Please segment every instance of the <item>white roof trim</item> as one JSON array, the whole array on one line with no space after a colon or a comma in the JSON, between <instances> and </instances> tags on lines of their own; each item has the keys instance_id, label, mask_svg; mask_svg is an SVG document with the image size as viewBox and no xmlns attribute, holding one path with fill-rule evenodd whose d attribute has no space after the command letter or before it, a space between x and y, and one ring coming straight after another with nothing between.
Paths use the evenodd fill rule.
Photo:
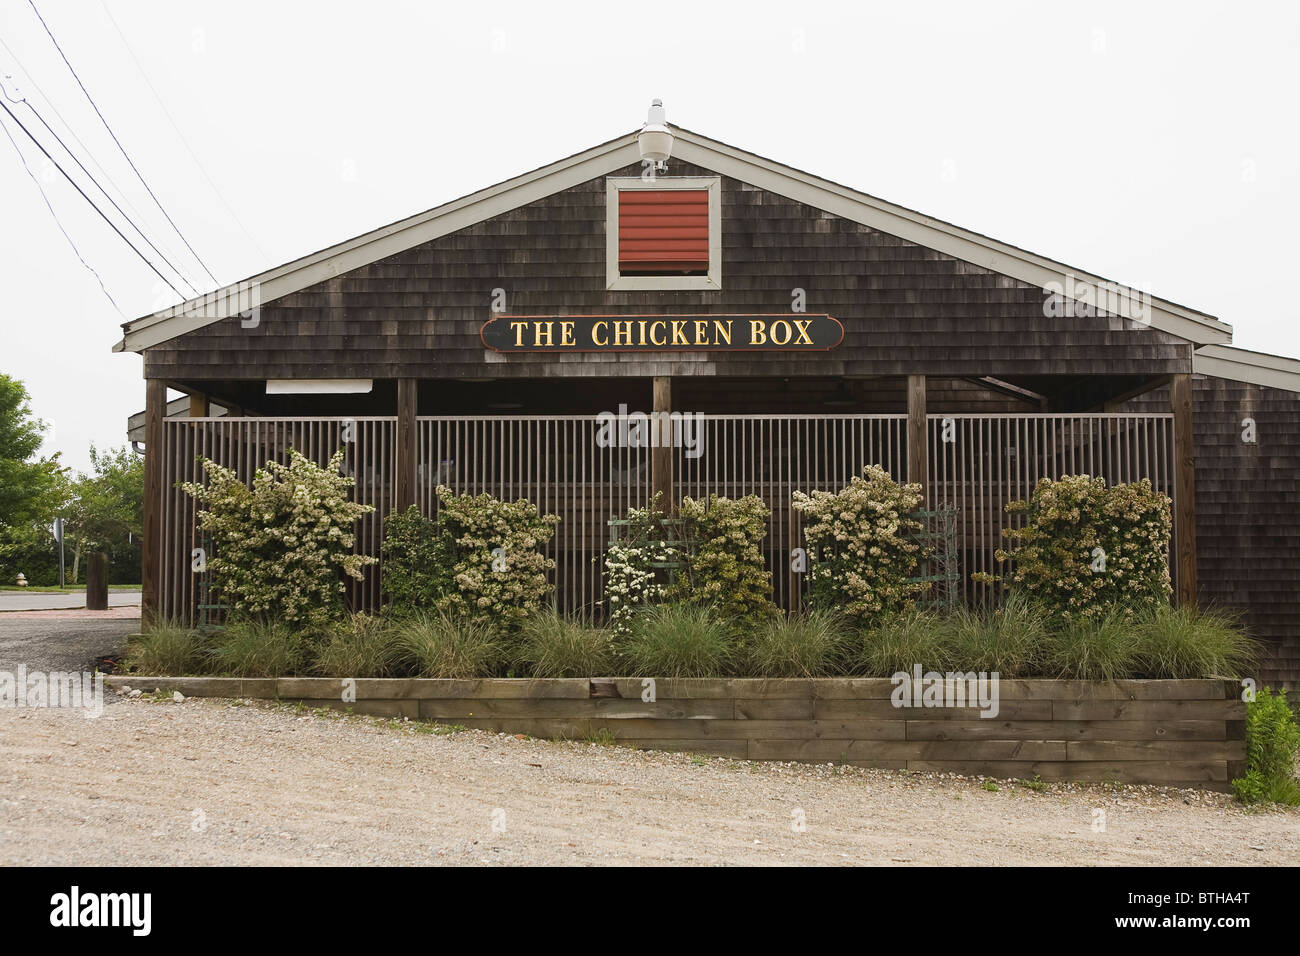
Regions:
<instances>
[{"instance_id":1,"label":"white roof trim","mask_svg":"<svg viewBox=\"0 0 1300 956\"><path fill-rule=\"evenodd\" d=\"M1300 362L1294 359L1220 345L1210 345L1198 349L1193 356L1193 371L1208 376L1293 391L1300 392Z\"/></svg>"},{"instance_id":2,"label":"white roof trim","mask_svg":"<svg viewBox=\"0 0 1300 956\"><path fill-rule=\"evenodd\" d=\"M675 126L674 157L973 264L1042 288L1072 289L1077 282L1119 293L1111 309L1120 315L1200 344L1230 343L1231 327L1215 318L1155 297L1144 296L1094 275L720 143ZM630 165L640 162L635 132L595 148L257 275L243 282L127 323L124 338L113 351L141 351L222 319L212 308L213 298L238 300L237 290L257 283L263 304Z\"/></svg>"}]
</instances>

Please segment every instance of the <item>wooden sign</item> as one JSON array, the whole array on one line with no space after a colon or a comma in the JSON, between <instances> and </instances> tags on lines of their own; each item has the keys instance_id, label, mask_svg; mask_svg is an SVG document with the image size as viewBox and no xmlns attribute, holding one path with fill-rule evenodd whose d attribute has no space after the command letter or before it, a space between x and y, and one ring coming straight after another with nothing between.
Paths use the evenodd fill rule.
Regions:
<instances>
[{"instance_id":1,"label":"wooden sign","mask_svg":"<svg viewBox=\"0 0 1300 956\"><path fill-rule=\"evenodd\" d=\"M690 351L827 351L841 344L844 332L841 322L826 314L779 313L775 314L738 314L539 316L499 315L484 324L480 336L485 347L499 352Z\"/></svg>"}]
</instances>

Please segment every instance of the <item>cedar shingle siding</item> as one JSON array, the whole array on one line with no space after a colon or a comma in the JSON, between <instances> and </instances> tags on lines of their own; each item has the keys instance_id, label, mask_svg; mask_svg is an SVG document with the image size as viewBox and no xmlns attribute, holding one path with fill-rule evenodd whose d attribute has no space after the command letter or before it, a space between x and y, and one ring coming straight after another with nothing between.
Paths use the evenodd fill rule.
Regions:
<instances>
[{"instance_id":1,"label":"cedar shingle siding","mask_svg":"<svg viewBox=\"0 0 1300 956\"><path fill-rule=\"evenodd\" d=\"M1193 378L1195 444L1198 590L1201 602L1242 611L1249 631L1266 642L1266 654L1257 676L1261 683L1300 689L1300 393L1198 375ZM1132 410L1165 410L1168 406L1168 390L1163 388L1129 402ZM1256 421L1257 444L1242 442L1242 419L1249 417Z\"/></svg>"},{"instance_id":2,"label":"cedar shingle siding","mask_svg":"<svg viewBox=\"0 0 1300 956\"><path fill-rule=\"evenodd\" d=\"M728 178L722 180L722 292L613 292L606 290L605 185L604 176L264 305L260 326L247 331L231 318L147 350L146 377L245 379L303 377L450 378L551 376L774 375L1151 375L1190 370L1190 344L1169 334L1110 317L1047 318L1043 290ZM828 312L843 321L847 334L841 347L823 355L732 353L668 357L624 354L533 355L486 361L478 330L489 314L492 289L505 288L509 313L768 312L788 310L793 288L806 289L808 312ZM711 171L674 162L673 176L712 175ZM613 175L637 175L638 168L629 167Z\"/></svg>"}]
</instances>

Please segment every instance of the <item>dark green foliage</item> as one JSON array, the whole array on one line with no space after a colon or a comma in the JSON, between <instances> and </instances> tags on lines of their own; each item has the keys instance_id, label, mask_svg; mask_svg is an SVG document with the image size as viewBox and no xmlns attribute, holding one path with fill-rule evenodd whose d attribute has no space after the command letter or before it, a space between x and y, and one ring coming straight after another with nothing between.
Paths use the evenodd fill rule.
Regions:
<instances>
[{"instance_id":1,"label":"dark green foliage","mask_svg":"<svg viewBox=\"0 0 1300 956\"><path fill-rule=\"evenodd\" d=\"M1296 751L1300 748L1300 731L1284 690L1273 691L1264 687L1247 706L1246 730L1247 776L1231 782L1239 800L1246 803L1273 802L1300 807L1300 783L1295 776Z\"/></svg>"}]
</instances>

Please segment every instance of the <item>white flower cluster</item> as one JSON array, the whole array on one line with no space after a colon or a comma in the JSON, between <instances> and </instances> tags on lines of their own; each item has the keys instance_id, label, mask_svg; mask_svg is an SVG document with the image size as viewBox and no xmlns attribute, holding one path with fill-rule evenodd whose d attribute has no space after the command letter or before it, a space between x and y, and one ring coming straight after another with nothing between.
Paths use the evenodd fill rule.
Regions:
<instances>
[{"instance_id":1,"label":"white flower cluster","mask_svg":"<svg viewBox=\"0 0 1300 956\"><path fill-rule=\"evenodd\" d=\"M1006 512L1025 515L1025 526L1004 532L1018 544L1010 551L998 549L998 561L1011 561L1010 585L1046 603L1065 618L1098 616L1111 606L1121 606L1131 613L1141 604L1167 602L1172 589L1167 556L1171 536L1172 518L1170 498L1154 489L1149 479L1108 487L1104 478L1085 475L1068 475L1056 480L1040 479L1029 500L1008 503Z\"/></svg>"},{"instance_id":2,"label":"white flower cluster","mask_svg":"<svg viewBox=\"0 0 1300 956\"><path fill-rule=\"evenodd\" d=\"M443 485L436 489L438 504L437 521L452 534L454 561L451 577L456 587L440 600L440 609L481 622L497 630L512 631L536 608L550 589L548 575L556 563L542 553L560 520L555 514L540 515L536 506L523 499L508 503L487 494L457 495Z\"/></svg>"},{"instance_id":3,"label":"white flower cluster","mask_svg":"<svg viewBox=\"0 0 1300 956\"><path fill-rule=\"evenodd\" d=\"M628 537L623 541L609 544L604 557L605 591L611 629L615 637L622 637L630 633L637 610L664 600L668 587L657 565L678 563L683 557L678 550L665 542L662 521L664 516L657 508L658 495L646 509L630 509L627 515Z\"/></svg>"},{"instance_id":4,"label":"white flower cluster","mask_svg":"<svg viewBox=\"0 0 1300 956\"><path fill-rule=\"evenodd\" d=\"M808 546L810 599L815 606L831 607L862 623L903 607L925 591L926 584L912 580L922 548L907 536L922 525L909 515L921 507L922 493L919 484L898 484L884 468L873 464L838 492L815 491L810 495L795 491L793 505L805 518L804 537Z\"/></svg>"},{"instance_id":5,"label":"white flower cluster","mask_svg":"<svg viewBox=\"0 0 1300 956\"><path fill-rule=\"evenodd\" d=\"M364 567L376 563L377 557L354 553L356 521L375 509L351 500L352 478L339 475L345 452L339 449L323 469L294 449L288 449L289 465L272 461L256 471L251 489L231 470L205 458L202 462L208 483L184 483L181 487L202 505L197 518L199 526L210 537L214 552L207 562L219 592L234 612L254 616L274 616L292 624L311 625L326 621L338 609L345 586L339 575L362 580Z\"/></svg>"}]
</instances>

